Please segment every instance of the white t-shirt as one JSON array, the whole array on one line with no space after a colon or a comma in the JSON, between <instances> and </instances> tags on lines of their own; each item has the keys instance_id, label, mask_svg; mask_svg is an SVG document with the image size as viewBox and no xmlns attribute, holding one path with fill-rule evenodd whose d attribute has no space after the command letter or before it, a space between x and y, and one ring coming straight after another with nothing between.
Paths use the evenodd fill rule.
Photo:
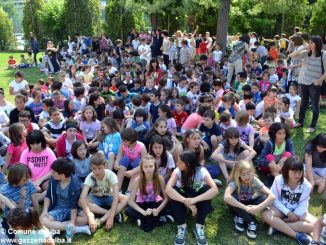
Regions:
<instances>
[{"instance_id":1,"label":"white t-shirt","mask_svg":"<svg viewBox=\"0 0 326 245\"><path fill-rule=\"evenodd\" d=\"M6 113L2 111L0 111L0 125L5 125L9 123L9 119ZM3 128L1 127L0 127L1 129Z\"/></svg>"},{"instance_id":2,"label":"white t-shirt","mask_svg":"<svg viewBox=\"0 0 326 245\"><path fill-rule=\"evenodd\" d=\"M206 175L210 175L209 174L206 168L200 166L196 168L196 172L194 178L191 179L193 179L192 186L190 186L194 189L198 190L203 187L203 186L205 183L205 179ZM177 168L174 170L178 178L176 185L180 188L183 187L181 180L181 172L179 168Z\"/></svg>"},{"instance_id":3,"label":"white t-shirt","mask_svg":"<svg viewBox=\"0 0 326 245\"><path fill-rule=\"evenodd\" d=\"M159 175L164 176L166 173L168 169L174 169L175 167L175 163L171 154L172 153L166 152L167 154L167 162L166 167L160 167L158 169ZM161 163L160 159L156 159L156 163L159 167L160 166L160 161Z\"/></svg>"},{"instance_id":4,"label":"white t-shirt","mask_svg":"<svg viewBox=\"0 0 326 245\"><path fill-rule=\"evenodd\" d=\"M9 84L10 85L8 86L13 88L13 93L16 94L21 90L26 88L26 85L28 85L28 82L26 80L22 80L22 81L18 83L14 80Z\"/></svg>"},{"instance_id":5,"label":"white t-shirt","mask_svg":"<svg viewBox=\"0 0 326 245\"><path fill-rule=\"evenodd\" d=\"M112 196L113 194L113 185L117 184L118 180L117 175L110 170L109 169L105 169L105 174L102 180L98 180L97 178L93 176L93 173L90 173L86 178L84 184L90 187L91 191L91 194L98 197L103 197Z\"/></svg>"},{"instance_id":6,"label":"white t-shirt","mask_svg":"<svg viewBox=\"0 0 326 245\"><path fill-rule=\"evenodd\" d=\"M223 52L219 50L215 50L214 52L213 50L213 58L215 62L220 62L221 61Z\"/></svg>"},{"instance_id":7,"label":"white t-shirt","mask_svg":"<svg viewBox=\"0 0 326 245\"><path fill-rule=\"evenodd\" d=\"M291 94L287 93L286 96L290 101L290 108L295 112L297 108L296 109L297 102L301 101L301 97L298 95L292 96Z\"/></svg>"},{"instance_id":8,"label":"white t-shirt","mask_svg":"<svg viewBox=\"0 0 326 245\"><path fill-rule=\"evenodd\" d=\"M132 45L134 50L138 50L138 45L139 47L140 41L135 39L132 41Z\"/></svg>"},{"instance_id":9,"label":"white t-shirt","mask_svg":"<svg viewBox=\"0 0 326 245\"><path fill-rule=\"evenodd\" d=\"M149 50L147 45L139 45L138 48L138 54L140 54L140 58L141 59L147 59L147 56L150 51L150 48ZM140 53L142 52L144 51L145 51L145 52L141 54Z\"/></svg>"}]
</instances>

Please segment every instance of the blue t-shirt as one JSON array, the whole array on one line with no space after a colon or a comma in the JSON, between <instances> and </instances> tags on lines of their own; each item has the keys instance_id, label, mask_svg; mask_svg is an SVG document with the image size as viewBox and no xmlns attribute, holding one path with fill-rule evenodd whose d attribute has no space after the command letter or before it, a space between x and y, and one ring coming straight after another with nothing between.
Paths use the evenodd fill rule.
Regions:
<instances>
[{"instance_id":1,"label":"blue t-shirt","mask_svg":"<svg viewBox=\"0 0 326 245\"><path fill-rule=\"evenodd\" d=\"M234 107L232 106L228 109L233 119L235 118L236 111ZM227 109L223 106L220 106L218 109L218 113L220 114L226 110Z\"/></svg>"},{"instance_id":2,"label":"blue t-shirt","mask_svg":"<svg viewBox=\"0 0 326 245\"><path fill-rule=\"evenodd\" d=\"M59 182L56 188L57 200L57 204L54 209L65 209L70 208L70 203L69 188L70 184L69 184L63 189L62 189L60 181Z\"/></svg>"},{"instance_id":3,"label":"blue t-shirt","mask_svg":"<svg viewBox=\"0 0 326 245\"><path fill-rule=\"evenodd\" d=\"M213 135L217 136L221 136L222 135L222 131L220 126L214 122L212 128L210 128L206 127L203 123L200 125L199 130L204 133L205 133L205 135L209 138Z\"/></svg>"},{"instance_id":4,"label":"blue t-shirt","mask_svg":"<svg viewBox=\"0 0 326 245\"><path fill-rule=\"evenodd\" d=\"M35 116L39 115L42 111L42 102L41 102L37 104L36 104L33 102L31 102L28 106L34 113Z\"/></svg>"},{"instance_id":5,"label":"blue t-shirt","mask_svg":"<svg viewBox=\"0 0 326 245\"><path fill-rule=\"evenodd\" d=\"M121 137L119 132L115 132L114 134L109 134L105 136L103 141L99 143L99 150L103 151L105 155L106 159L108 159L108 155L111 151L112 152L116 155L118 154L118 151L121 144Z\"/></svg>"},{"instance_id":6,"label":"blue t-shirt","mask_svg":"<svg viewBox=\"0 0 326 245\"><path fill-rule=\"evenodd\" d=\"M159 116L158 112L159 106L162 104L160 103L157 105L156 105L153 103L151 103L150 107L150 111L149 111L152 117L151 119L151 123L155 123L155 122Z\"/></svg>"},{"instance_id":7,"label":"blue t-shirt","mask_svg":"<svg viewBox=\"0 0 326 245\"><path fill-rule=\"evenodd\" d=\"M150 126L149 122L145 121L140 125L136 123L138 122L134 121L133 122L131 126L131 128L135 129L138 134L138 140L142 142L144 142L144 138L145 134L149 131L150 127Z\"/></svg>"},{"instance_id":8,"label":"blue t-shirt","mask_svg":"<svg viewBox=\"0 0 326 245\"><path fill-rule=\"evenodd\" d=\"M20 199L21 193L21 189L25 187L26 189L26 195L25 199L24 208L30 208L31 206L31 197L35 192L36 194L37 190L33 183L30 181L28 181L25 186L14 186L8 183L3 186L2 191L1 193L8 198L8 199L13 201L18 204ZM6 218L9 212L9 208L7 206L4 211L4 215Z\"/></svg>"}]
</instances>

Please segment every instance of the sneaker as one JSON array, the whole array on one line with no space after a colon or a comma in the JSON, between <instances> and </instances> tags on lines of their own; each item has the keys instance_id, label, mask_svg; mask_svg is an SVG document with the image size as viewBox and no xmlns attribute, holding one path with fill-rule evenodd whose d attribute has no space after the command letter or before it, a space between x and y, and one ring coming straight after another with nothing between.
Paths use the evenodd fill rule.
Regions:
<instances>
[{"instance_id":1,"label":"sneaker","mask_svg":"<svg viewBox=\"0 0 326 245\"><path fill-rule=\"evenodd\" d=\"M186 240L186 232L187 234L186 228L179 226L178 227L178 232L174 241L174 244L177 245L184 245Z\"/></svg>"},{"instance_id":2,"label":"sneaker","mask_svg":"<svg viewBox=\"0 0 326 245\"><path fill-rule=\"evenodd\" d=\"M170 215L166 215L164 216L160 216L159 221L163 223L173 223L174 222L174 218Z\"/></svg>"},{"instance_id":3,"label":"sneaker","mask_svg":"<svg viewBox=\"0 0 326 245\"><path fill-rule=\"evenodd\" d=\"M243 218L236 216L234 218L235 226L236 230L240 231L241 232L245 231L244 230L244 223Z\"/></svg>"},{"instance_id":4,"label":"sneaker","mask_svg":"<svg viewBox=\"0 0 326 245\"><path fill-rule=\"evenodd\" d=\"M122 223L123 222L123 218L121 213L117 214L114 218L114 221L118 223Z\"/></svg>"},{"instance_id":5,"label":"sneaker","mask_svg":"<svg viewBox=\"0 0 326 245\"><path fill-rule=\"evenodd\" d=\"M310 244L310 243L312 240L312 238L304 233L300 232L297 232L296 235L296 239L299 243L301 245L306 245Z\"/></svg>"},{"instance_id":6,"label":"sneaker","mask_svg":"<svg viewBox=\"0 0 326 245\"><path fill-rule=\"evenodd\" d=\"M208 243L205 235L204 226L201 228L199 228L195 227L193 231L196 238L197 245L207 245Z\"/></svg>"},{"instance_id":7,"label":"sneaker","mask_svg":"<svg viewBox=\"0 0 326 245\"><path fill-rule=\"evenodd\" d=\"M140 227L141 227L141 219L137 219L137 226Z\"/></svg>"},{"instance_id":8,"label":"sneaker","mask_svg":"<svg viewBox=\"0 0 326 245\"><path fill-rule=\"evenodd\" d=\"M222 181L221 181L217 179L213 179L214 183L219 187L222 187L223 186Z\"/></svg>"},{"instance_id":9,"label":"sneaker","mask_svg":"<svg viewBox=\"0 0 326 245\"><path fill-rule=\"evenodd\" d=\"M248 224L247 232L247 236L250 238L255 239L257 235L257 231L256 230L257 228L255 222L252 222Z\"/></svg>"}]
</instances>

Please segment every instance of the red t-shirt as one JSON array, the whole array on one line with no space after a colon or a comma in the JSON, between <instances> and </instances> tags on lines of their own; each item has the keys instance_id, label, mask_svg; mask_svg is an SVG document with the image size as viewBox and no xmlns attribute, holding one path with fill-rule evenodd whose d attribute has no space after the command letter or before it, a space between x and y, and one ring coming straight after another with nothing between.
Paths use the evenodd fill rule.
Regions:
<instances>
[{"instance_id":1,"label":"red t-shirt","mask_svg":"<svg viewBox=\"0 0 326 245\"><path fill-rule=\"evenodd\" d=\"M184 111L180 114L176 111L174 111L173 114L173 116L176 122L176 125L179 127L181 127L187 118L188 116L188 114Z\"/></svg>"},{"instance_id":2,"label":"red t-shirt","mask_svg":"<svg viewBox=\"0 0 326 245\"><path fill-rule=\"evenodd\" d=\"M16 64L16 60L12 59L14 60L10 60L9 58L8 63L8 65L15 65Z\"/></svg>"},{"instance_id":3,"label":"red t-shirt","mask_svg":"<svg viewBox=\"0 0 326 245\"><path fill-rule=\"evenodd\" d=\"M207 42L203 42L199 44L199 49L201 54L207 54L207 47L208 43Z\"/></svg>"}]
</instances>

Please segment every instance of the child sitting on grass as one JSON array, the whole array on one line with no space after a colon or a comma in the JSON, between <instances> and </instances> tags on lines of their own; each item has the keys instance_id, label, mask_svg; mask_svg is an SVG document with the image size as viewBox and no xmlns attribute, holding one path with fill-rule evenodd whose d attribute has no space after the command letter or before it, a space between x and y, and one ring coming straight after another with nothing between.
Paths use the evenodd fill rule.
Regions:
<instances>
[{"instance_id":1,"label":"child sitting on grass","mask_svg":"<svg viewBox=\"0 0 326 245\"><path fill-rule=\"evenodd\" d=\"M91 173L86 178L84 183L82 192L80 196L79 203L83 209L87 217L89 226L94 233L101 225L105 223L105 228L110 229L113 227L114 217L116 222L123 223L121 212L127 204L127 197L119 193L118 183L118 179L115 173L108 169L106 169L106 161L104 152L100 151L91 156ZM94 213L103 216L99 219L94 219Z\"/></svg>"}]
</instances>

